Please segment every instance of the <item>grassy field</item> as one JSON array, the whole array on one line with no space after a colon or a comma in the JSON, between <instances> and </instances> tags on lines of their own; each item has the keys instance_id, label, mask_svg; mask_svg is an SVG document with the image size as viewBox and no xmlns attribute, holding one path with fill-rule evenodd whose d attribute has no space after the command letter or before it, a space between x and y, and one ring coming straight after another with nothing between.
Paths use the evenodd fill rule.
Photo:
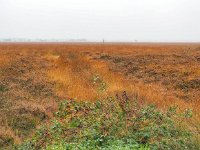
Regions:
<instances>
[{"instance_id":1,"label":"grassy field","mask_svg":"<svg viewBox=\"0 0 200 150\"><path fill-rule=\"evenodd\" d=\"M177 107L177 113L185 112L190 116L192 113L192 117L185 118L177 117L172 117L179 126L181 121L181 127L192 132L198 140L200 133L200 68L200 44L167 44L159 43L155 44L147 43L140 43L136 44L126 43L66 43L1 43L0 46L0 141L0 147L6 147L19 144L28 139L35 136L35 129L45 125L50 125L55 118L55 114L60 108L60 104L63 100L74 101L83 110L87 109L80 104L89 102L88 113L91 118L97 118L100 112L107 114L106 110L101 110L96 103L100 101L100 104L105 100L111 97L115 99L125 91L129 100L136 99L139 107L138 114L142 114L143 109L148 112L149 110L146 106L154 104L156 108L152 114L157 114L157 111L162 112L165 119L170 106ZM108 136L110 141L113 142L112 136L122 137L129 132L133 133L131 129L126 126L133 126L126 122L130 118L122 115L126 124L118 125L122 128L127 127L126 130L116 131L117 135L112 134L110 130L97 135ZM144 137L136 136L140 137L135 144L139 144L135 149L153 149L152 144L158 148L163 149L168 147L159 147L154 138L150 138L148 142L142 141ZM41 138L37 138L36 149L48 145L50 150L53 144L45 141L41 145ZM114 110L118 114L124 114L131 115L124 111L124 106L116 104L116 108L121 107L122 111L118 109ZM70 121L77 129L72 131L79 134L79 126L71 120ZM146 122L139 121L137 130L139 135L139 130ZM75 119L79 118L78 114L73 112L69 112ZM76 109L74 105L70 103L65 109L71 108ZM94 114L92 112L93 103L98 111ZM118 123L112 117L110 125ZM154 119L146 117L150 120L146 124L149 126ZM110 108L112 101L107 104L101 105ZM170 127L167 129L171 135L174 131ZM59 116L58 121L63 123L63 118ZM84 143L79 141L80 146L85 147ZM178 134L174 139L179 139L180 134ZM110 149L115 148L111 145L107 145ZM61 141L59 149L64 146ZM69 131L62 136L70 135ZM80 116L82 124L84 117ZM91 129L92 127L88 125L86 129ZM84 121L89 124L88 118ZM126 149L136 146L134 144ZM129 140L133 138L125 136ZM135 114L134 118L140 117ZM132 106L129 111L133 111ZM64 127L68 129L68 124ZM74 145L69 145L72 149ZM138 143L139 139L143 142ZM149 136L153 136L148 132ZM121 141L122 146L124 141ZM177 146L177 149L181 148Z\"/></svg>"}]
</instances>

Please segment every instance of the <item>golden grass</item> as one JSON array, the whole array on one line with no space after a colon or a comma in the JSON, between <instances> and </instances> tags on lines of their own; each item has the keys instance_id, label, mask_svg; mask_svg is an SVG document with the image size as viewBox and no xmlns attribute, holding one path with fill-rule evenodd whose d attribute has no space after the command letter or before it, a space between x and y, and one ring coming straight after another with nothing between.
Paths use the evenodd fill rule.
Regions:
<instances>
[{"instance_id":1,"label":"golden grass","mask_svg":"<svg viewBox=\"0 0 200 150\"><path fill-rule=\"evenodd\" d=\"M72 98L84 100L91 99L95 99L96 97L96 92L94 88L90 82L90 78L92 74L92 72L88 70L89 68L87 60L77 58L73 60L69 60L71 59L64 57L66 58L58 58L54 65L58 67L56 67L49 70L48 74L51 79L57 82L56 91L57 89L57 94L60 96L67 96ZM64 59L65 59L66 62L62 62L63 60ZM75 57L79 57L81 56L77 56Z\"/></svg>"},{"instance_id":2,"label":"golden grass","mask_svg":"<svg viewBox=\"0 0 200 150\"><path fill-rule=\"evenodd\" d=\"M5 54L1 54L0 59L0 67L2 67L6 65L7 63L8 65L11 60L11 56L10 58L9 56Z\"/></svg>"},{"instance_id":3,"label":"golden grass","mask_svg":"<svg viewBox=\"0 0 200 150\"><path fill-rule=\"evenodd\" d=\"M80 50L70 51L60 51L60 56L54 63L56 67L48 71L49 76L52 80L57 82L57 86L56 90L58 95L66 96L80 100L86 100L93 101L100 98L108 96L115 96L116 92L127 91L131 97L137 95L140 103L152 103L157 105L161 109L165 110L173 105L177 105L182 110L187 108L191 108L194 112L194 122L198 123L200 118L200 114L198 111L200 108L198 100L186 102L174 96L172 92L168 91L161 85L157 83L146 84L141 81L137 81L128 79L122 74L110 71L107 63L104 62L104 61L92 59L93 56L86 56L81 53L86 52L81 49L82 47L80 46ZM126 50L124 49L120 50L116 45L112 46L107 46L104 51L106 53L113 55L128 55L133 54L140 55L159 54L160 47L146 48L142 47L144 51L139 52L134 49L130 49ZM189 79L195 77L199 75L198 64L196 64L187 69L185 65L179 64L175 65L177 66L166 65L164 69L168 70L175 69L179 69L179 71L183 73L188 72L193 72L193 74L187 78ZM99 74L103 80L108 86L107 90L100 94L97 91L98 87L92 84L92 78L95 74ZM182 52L180 48L178 50L175 45L176 49L172 49L166 50L161 48L161 51L167 55L172 55L173 53ZM98 46L96 50L90 52L94 54L101 51ZM147 67L154 69L156 67L151 64ZM69 53L76 58L70 58ZM181 95L181 92L178 93Z\"/></svg>"},{"instance_id":4,"label":"golden grass","mask_svg":"<svg viewBox=\"0 0 200 150\"><path fill-rule=\"evenodd\" d=\"M103 45L95 44L53 44L11 44L10 46L0 45L0 49L6 49L9 51L0 51L0 67L5 67L11 63L15 58L17 59L24 56L41 57L41 63L44 61L48 61L51 67L44 69L48 77L50 82L55 82L55 93L58 97L65 98L70 98L85 101L93 101L110 96L115 96L116 93L126 91L130 97L137 97L141 104L150 103L156 104L160 109L165 110L170 106L174 105L178 105L181 110L188 108L194 109L194 116L192 122L190 120L189 124L199 125L200 117L200 98L198 91L189 91L190 94L193 95L193 99L189 101L185 101L175 96L174 92L180 96L185 93L179 91L175 91L172 89L167 89L161 84L156 82L149 84L145 83L142 79L132 78L134 79L127 78L123 73L110 70L110 63L99 59L94 59L95 56L103 53L111 56L130 57L140 56L159 55L171 56L176 55L185 57L196 57L200 53L197 51L188 51L188 48L196 49L199 45L167 45L157 44L153 45L149 44L140 44L136 45L132 44L107 44ZM155 64L151 63L145 66L148 68L154 70L160 67L161 68L155 71L161 72L164 71L176 70L181 74L190 73L186 80L191 80L200 76L199 62L195 62L188 65L183 64L185 63L175 64L170 64L160 65L161 61ZM56 109L57 105L54 100L45 101L41 99L41 103L35 102L33 98L30 102L24 101L23 100L15 106L32 110L38 109L44 112L51 118L52 114ZM107 86L106 90L103 93L98 91L100 85L94 83L93 79L95 75L99 75L104 83L105 82ZM13 136L16 136L8 130L9 134ZM4 132L3 128L0 133Z\"/></svg>"},{"instance_id":5,"label":"golden grass","mask_svg":"<svg viewBox=\"0 0 200 150\"><path fill-rule=\"evenodd\" d=\"M15 144L17 144L21 143L21 139L17 136L15 134L11 128L7 126L8 127L2 126L0 126L0 135L1 137L14 138L15 139L14 143L15 141Z\"/></svg>"},{"instance_id":6,"label":"golden grass","mask_svg":"<svg viewBox=\"0 0 200 150\"><path fill-rule=\"evenodd\" d=\"M173 103L174 104L180 103L181 105L185 105L189 106L190 104L184 102L174 97L169 93L166 95L162 95L164 92L166 90L159 85L153 84L149 84L145 85L144 83L140 82L134 82L126 78L121 74L109 71L108 65L106 63L99 60L94 60L88 57L79 56L74 60L68 60L65 57L59 59L54 63L57 67L50 70L49 75L53 80L58 81L59 85L57 86L57 90L64 94L69 94L70 98L78 97L83 100L92 100L97 97L96 95L97 93L95 88L92 84L91 80L94 74L99 74L108 85L107 96L115 93L121 91L127 91L130 93L138 93L145 101L149 101L154 103L163 107L167 107ZM64 64L63 59L67 60Z\"/></svg>"}]
</instances>

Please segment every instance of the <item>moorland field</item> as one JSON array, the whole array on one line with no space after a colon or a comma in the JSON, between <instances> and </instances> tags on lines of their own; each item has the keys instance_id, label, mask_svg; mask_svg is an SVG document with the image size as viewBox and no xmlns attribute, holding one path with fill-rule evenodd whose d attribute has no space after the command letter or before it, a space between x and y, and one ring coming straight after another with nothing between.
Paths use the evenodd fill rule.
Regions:
<instances>
[{"instance_id":1,"label":"moorland field","mask_svg":"<svg viewBox=\"0 0 200 150\"><path fill-rule=\"evenodd\" d=\"M86 102L93 103L112 97L118 99L119 94L130 99L137 99L139 106L154 104L160 112L165 112L172 106L177 107L177 112L187 111L192 113L192 117L185 119L177 119L176 122L180 122L184 124L184 128L186 128L195 134L199 139L200 131L200 44L194 43L134 43L1 43L0 46L0 139L0 147L7 147L14 144L19 144L35 135L36 129L44 125L49 125L59 107L59 103L65 100L74 101L78 103ZM44 146L43 142L36 145Z\"/></svg>"}]
</instances>

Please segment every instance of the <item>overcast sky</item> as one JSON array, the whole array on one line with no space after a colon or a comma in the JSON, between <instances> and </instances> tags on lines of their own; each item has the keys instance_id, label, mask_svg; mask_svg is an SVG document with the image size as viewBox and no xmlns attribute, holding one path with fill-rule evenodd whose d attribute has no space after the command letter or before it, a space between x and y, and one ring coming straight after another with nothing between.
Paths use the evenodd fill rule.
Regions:
<instances>
[{"instance_id":1,"label":"overcast sky","mask_svg":"<svg viewBox=\"0 0 200 150\"><path fill-rule=\"evenodd\" d=\"M177 42L177 41L200 42L200 0L0 0L0 38L31 38L77 39L84 38L90 40L100 40L103 38L108 41L132 41L136 40L141 41L172 41Z\"/></svg>"}]
</instances>

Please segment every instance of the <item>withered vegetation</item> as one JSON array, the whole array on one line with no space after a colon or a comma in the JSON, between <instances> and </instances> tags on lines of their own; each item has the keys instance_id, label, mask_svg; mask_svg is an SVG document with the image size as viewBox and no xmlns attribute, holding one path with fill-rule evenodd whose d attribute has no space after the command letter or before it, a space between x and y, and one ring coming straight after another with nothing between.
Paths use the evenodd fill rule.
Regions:
<instances>
[{"instance_id":1,"label":"withered vegetation","mask_svg":"<svg viewBox=\"0 0 200 150\"><path fill-rule=\"evenodd\" d=\"M200 57L199 44L139 44L89 43L85 44L61 43L2 43L0 46L0 136L0 147L20 143L25 139L32 136L36 128L43 124L48 124L58 107L58 103L64 99L80 101L88 101L93 102L110 97L115 97L116 93L126 91L131 99L137 97L139 105L154 104L162 111L166 111L171 105L177 105L181 111L187 108L193 110L193 118L188 122L188 126L197 133L199 133L200 107Z\"/></svg>"}]
</instances>

